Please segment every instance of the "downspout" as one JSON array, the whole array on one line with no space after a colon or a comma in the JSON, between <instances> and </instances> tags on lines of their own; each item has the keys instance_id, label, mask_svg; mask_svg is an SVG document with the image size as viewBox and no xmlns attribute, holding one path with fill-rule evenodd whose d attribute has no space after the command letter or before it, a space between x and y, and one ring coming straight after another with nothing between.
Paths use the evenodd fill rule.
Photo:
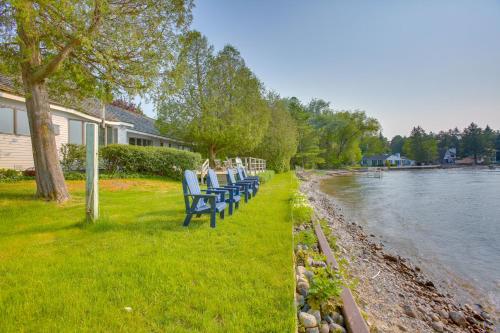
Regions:
<instances>
[{"instance_id":1,"label":"downspout","mask_svg":"<svg viewBox=\"0 0 500 333\"><path fill-rule=\"evenodd\" d=\"M108 134L106 129L105 118L105 107L104 103L101 102L101 126L103 130L104 134L104 146L106 146L108 141L107 138L107 134Z\"/></svg>"}]
</instances>

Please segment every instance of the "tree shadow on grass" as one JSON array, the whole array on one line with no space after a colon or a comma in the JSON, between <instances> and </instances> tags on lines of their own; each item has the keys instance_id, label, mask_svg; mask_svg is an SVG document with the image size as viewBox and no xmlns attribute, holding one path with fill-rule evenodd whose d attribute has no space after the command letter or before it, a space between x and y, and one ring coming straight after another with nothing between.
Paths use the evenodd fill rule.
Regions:
<instances>
[{"instance_id":1,"label":"tree shadow on grass","mask_svg":"<svg viewBox=\"0 0 500 333\"><path fill-rule=\"evenodd\" d=\"M6 200L27 201L35 201L44 202L44 200L36 197L37 196L33 193L28 193L8 192L3 192L5 193L0 193L0 201L2 200Z\"/></svg>"},{"instance_id":2,"label":"tree shadow on grass","mask_svg":"<svg viewBox=\"0 0 500 333\"><path fill-rule=\"evenodd\" d=\"M95 233L100 233L121 231L154 235L155 233L168 231L182 233L209 225L209 215L205 214L199 218L193 217L189 226L184 228L183 223L186 214L179 210L160 210L136 215L130 220L133 222L124 223L115 221L104 215L93 223L89 223L83 218L75 222L63 225L57 224L34 225L19 231L0 233L0 236L8 236L31 235L45 233L53 233L61 231L67 231L72 229L85 231ZM218 217L217 223L222 222Z\"/></svg>"},{"instance_id":3,"label":"tree shadow on grass","mask_svg":"<svg viewBox=\"0 0 500 333\"><path fill-rule=\"evenodd\" d=\"M152 234L165 231L172 232L185 232L191 229L197 229L209 223L209 215L204 215L200 218L193 217L189 226L184 228L183 223L186 214L178 210L160 210L137 215L131 223L118 223L111 220L105 216L94 223L91 224L83 222L81 228L90 232L100 233L105 232L125 231L128 232Z\"/></svg>"},{"instance_id":4,"label":"tree shadow on grass","mask_svg":"<svg viewBox=\"0 0 500 333\"><path fill-rule=\"evenodd\" d=\"M52 233L60 231L64 231L68 230L81 228L83 222L76 222L71 224L63 225L48 224L40 225L31 225L30 227L14 232L7 232L1 233L0 231L0 236L8 236L29 235L45 233Z\"/></svg>"}]
</instances>

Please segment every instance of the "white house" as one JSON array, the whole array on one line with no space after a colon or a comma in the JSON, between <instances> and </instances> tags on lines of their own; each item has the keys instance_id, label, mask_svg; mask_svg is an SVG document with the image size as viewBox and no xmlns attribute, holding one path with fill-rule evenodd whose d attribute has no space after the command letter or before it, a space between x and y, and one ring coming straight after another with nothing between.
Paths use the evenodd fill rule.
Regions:
<instances>
[{"instance_id":1,"label":"white house","mask_svg":"<svg viewBox=\"0 0 500 333\"><path fill-rule=\"evenodd\" d=\"M416 163L412 160L408 159L405 157L400 155L400 153L393 154L382 154L370 156L365 156L362 158L361 165L369 167L380 167L389 165L399 167L407 166L411 166Z\"/></svg>"},{"instance_id":2,"label":"white house","mask_svg":"<svg viewBox=\"0 0 500 333\"><path fill-rule=\"evenodd\" d=\"M155 128L155 120L146 116L118 107L110 105L98 108L90 104L82 109L72 108L55 103L51 103L50 108L56 136L56 143L59 150L62 145L68 143L81 144L85 143L85 123L96 123L100 125L99 141L101 145L105 145L115 143L148 146L161 146L187 150L191 150L189 144L163 135ZM23 170L34 166L27 114L24 97L15 90L7 77L0 75L0 168L7 168Z\"/></svg>"}]
</instances>

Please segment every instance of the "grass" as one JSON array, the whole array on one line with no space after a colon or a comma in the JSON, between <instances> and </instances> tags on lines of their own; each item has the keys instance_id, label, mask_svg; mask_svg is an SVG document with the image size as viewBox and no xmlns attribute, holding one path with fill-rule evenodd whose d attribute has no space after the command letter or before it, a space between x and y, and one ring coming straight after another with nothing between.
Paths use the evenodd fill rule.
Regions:
<instances>
[{"instance_id":1,"label":"grass","mask_svg":"<svg viewBox=\"0 0 500 333\"><path fill-rule=\"evenodd\" d=\"M100 180L101 220L93 225L84 225L84 182L68 181L72 199L62 206L33 199L35 186L33 181L0 184L0 332L23 331L51 332L55 331L202 332L289 332L295 330L294 286L290 208L290 197L297 184L294 176L290 173L278 175L261 187L258 196L242 206L236 214L219 222L216 229L209 228L208 216L194 219L188 228L182 227L184 207L180 183L158 180ZM127 312L124 307L131 307L133 311Z\"/></svg>"}]
</instances>

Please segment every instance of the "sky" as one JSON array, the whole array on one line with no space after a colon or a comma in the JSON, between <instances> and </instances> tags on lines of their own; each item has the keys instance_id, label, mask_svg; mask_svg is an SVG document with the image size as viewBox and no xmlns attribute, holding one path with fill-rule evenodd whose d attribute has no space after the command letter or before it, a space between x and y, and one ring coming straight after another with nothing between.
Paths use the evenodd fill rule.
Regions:
<instances>
[{"instance_id":1,"label":"sky","mask_svg":"<svg viewBox=\"0 0 500 333\"><path fill-rule=\"evenodd\" d=\"M198 0L195 4L192 28L202 32L218 51L226 44L232 44L240 51L247 64L268 89L275 91L284 97L296 96L306 104L314 97L329 101L334 109L363 110L380 121L384 135L391 137L397 134L408 135L414 126L419 125L428 131L435 131L457 127L461 129L474 121L483 127L487 124L496 129L500 129L500 1L478 0L464 1L460 0L350 1L316 0L312 1L234 0Z\"/></svg>"}]
</instances>

